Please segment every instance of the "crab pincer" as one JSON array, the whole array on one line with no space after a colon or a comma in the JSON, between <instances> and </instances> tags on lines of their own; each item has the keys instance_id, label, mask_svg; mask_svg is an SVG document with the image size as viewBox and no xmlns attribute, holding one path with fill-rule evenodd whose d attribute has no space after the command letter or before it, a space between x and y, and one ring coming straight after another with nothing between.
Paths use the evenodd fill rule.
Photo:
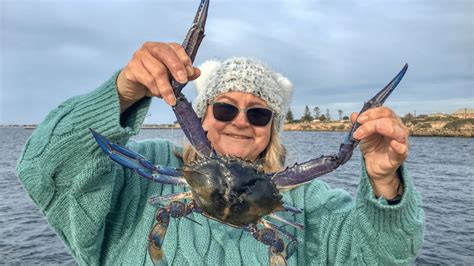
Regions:
<instances>
[{"instance_id":1,"label":"crab pincer","mask_svg":"<svg viewBox=\"0 0 474 266\"><path fill-rule=\"evenodd\" d=\"M347 162L351 158L353 150L357 147L359 141L353 138L353 134L361 124L356 121L354 123L340 146L338 154L326 156L322 156L319 158L310 160L301 164L297 164L281 172L273 174L269 174L275 184L280 188L291 188L311 181L320 176L333 171L341 165ZM399 73L381 90L373 97L366 102L359 113L360 114L372 108L382 106L385 101L398 85L404 76L408 67L406 63Z\"/></svg>"},{"instance_id":2,"label":"crab pincer","mask_svg":"<svg viewBox=\"0 0 474 266\"><path fill-rule=\"evenodd\" d=\"M96 141L105 153L114 161L127 168L131 169L142 177L146 178L158 183L182 186L187 186L187 182L182 178L180 178L182 174L181 170L175 168L163 166L155 166L141 155L133 151L111 142L94 130L90 129Z\"/></svg>"},{"instance_id":3,"label":"crab pincer","mask_svg":"<svg viewBox=\"0 0 474 266\"><path fill-rule=\"evenodd\" d=\"M207 156L211 155L212 151L211 146L206 134L201 125L201 120L194 111L191 104L181 92L186 84L181 84L171 77L170 80L176 99L177 99L176 104L172 108L183 132L191 144L200 155ZM198 50L198 49L205 35L204 32L207 19L209 4L209 0L202 0L197 11L192 25L188 32L186 37L182 45L193 63Z\"/></svg>"}]
</instances>

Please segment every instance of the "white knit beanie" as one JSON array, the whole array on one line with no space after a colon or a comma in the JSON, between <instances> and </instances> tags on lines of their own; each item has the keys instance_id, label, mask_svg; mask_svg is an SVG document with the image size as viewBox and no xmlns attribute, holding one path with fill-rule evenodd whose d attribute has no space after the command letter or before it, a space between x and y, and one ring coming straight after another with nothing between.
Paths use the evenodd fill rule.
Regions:
<instances>
[{"instance_id":1,"label":"white knit beanie","mask_svg":"<svg viewBox=\"0 0 474 266\"><path fill-rule=\"evenodd\" d=\"M269 108L273 110L274 114L274 122L279 130L281 130L291 99L293 88L291 81L282 75L275 72L261 62L251 58L235 57L222 62L215 60L209 60L200 65L201 74L199 78L195 80L194 84L197 92L197 96L194 102L194 108L199 117L203 117L207 109L207 105L220 94L233 91L251 93L266 101Z\"/></svg>"}]
</instances>

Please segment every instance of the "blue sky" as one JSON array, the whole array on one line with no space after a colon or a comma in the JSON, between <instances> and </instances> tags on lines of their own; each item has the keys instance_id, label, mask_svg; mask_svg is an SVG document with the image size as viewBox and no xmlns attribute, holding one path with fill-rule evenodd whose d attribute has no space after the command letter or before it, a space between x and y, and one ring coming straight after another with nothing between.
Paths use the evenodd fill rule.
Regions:
<instances>
[{"instance_id":1,"label":"blue sky","mask_svg":"<svg viewBox=\"0 0 474 266\"><path fill-rule=\"evenodd\" d=\"M305 105L320 107L323 112L329 108L333 117L337 117L337 110L342 109L345 115L359 110L363 103L388 82L406 62L410 65L407 75L386 103L400 115L416 111L418 115L436 112L453 112L460 107L474 108L473 39L473 4L471 0L341 1L249 0L237 1L211 0L206 36L196 59L196 65L209 58L224 59L231 56L249 56L258 58L290 78L296 87L291 107L297 117L301 116ZM0 0L0 124L31 124L41 122L47 113L69 97L85 93L97 87L128 62L134 52L146 41L182 42L198 4L198 0L151 1L113 0L62 1ZM154 100L147 123L172 123L175 119L169 107L160 100ZM194 98L194 88L190 84L184 91L190 100Z\"/></svg>"}]
</instances>

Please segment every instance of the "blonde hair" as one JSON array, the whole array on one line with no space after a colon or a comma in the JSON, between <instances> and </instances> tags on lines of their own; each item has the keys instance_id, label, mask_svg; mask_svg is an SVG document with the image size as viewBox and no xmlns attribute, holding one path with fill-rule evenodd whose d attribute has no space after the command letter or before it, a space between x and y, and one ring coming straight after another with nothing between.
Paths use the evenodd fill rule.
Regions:
<instances>
[{"instance_id":1,"label":"blonde hair","mask_svg":"<svg viewBox=\"0 0 474 266\"><path fill-rule=\"evenodd\" d=\"M277 123L272 122L272 126L270 139L267 147L262 153L257 161L261 166L265 173L272 173L281 171L283 169L286 157L286 148L282 145ZM196 152L192 146L188 143L189 144L185 144L181 157L186 165L188 165L192 162L198 159L200 155Z\"/></svg>"}]
</instances>

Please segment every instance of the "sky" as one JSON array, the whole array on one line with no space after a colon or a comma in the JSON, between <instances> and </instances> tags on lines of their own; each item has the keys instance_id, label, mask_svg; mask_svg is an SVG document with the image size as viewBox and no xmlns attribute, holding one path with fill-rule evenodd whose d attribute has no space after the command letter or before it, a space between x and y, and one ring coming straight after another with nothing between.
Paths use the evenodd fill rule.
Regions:
<instances>
[{"instance_id":1,"label":"sky","mask_svg":"<svg viewBox=\"0 0 474 266\"><path fill-rule=\"evenodd\" d=\"M333 118L339 109L346 115L359 110L363 104L394 77L406 62L410 68L401 83L385 104L401 116L408 113L427 114L438 112L452 113L458 108L474 108L474 74L473 70L474 46L474 9L472 0L391 0L387 1L363 0L354 1L330 0L264 0L211 0L205 36L195 62L197 66L207 59L225 59L232 56L246 56L258 58L291 80L295 88L291 107L296 119L301 116L306 105L312 109L317 105L324 114L328 108ZM129 61L135 51L146 41L182 42L191 23L199 0L163 0L145 1L123 0L0 0L0 124L36 124L41 122L49 112L70 97L86 93L98 87ZM159 99L154 99L145 123L171 123L176 120L169 106ZM191 101L195 96L193 85L189 84L183 91Z\"/></svg>"}]
</instances>

